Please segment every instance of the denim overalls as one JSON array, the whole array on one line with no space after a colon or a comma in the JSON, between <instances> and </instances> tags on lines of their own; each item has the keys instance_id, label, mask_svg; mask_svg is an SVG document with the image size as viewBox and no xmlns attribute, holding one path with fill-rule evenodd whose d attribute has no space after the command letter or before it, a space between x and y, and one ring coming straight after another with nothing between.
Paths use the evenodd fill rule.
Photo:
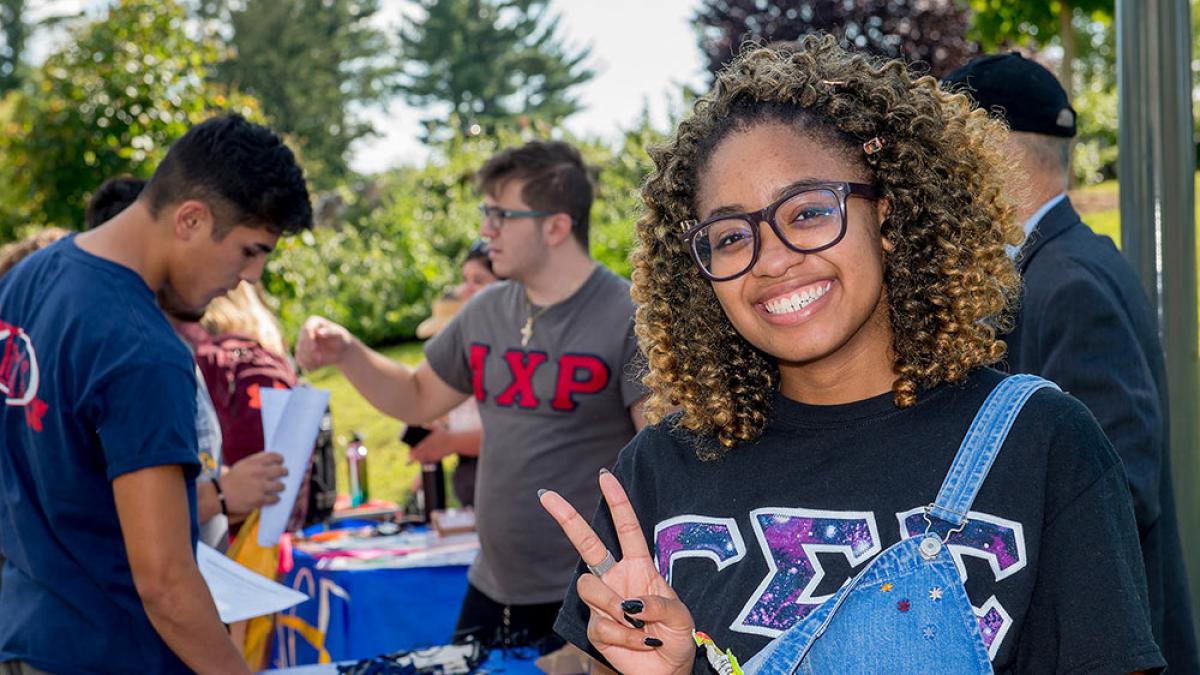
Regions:
<instances>
[{"instance_id":1,"label":"denim overalls","mask_svg":"<svg viewBox=\"0 0 1200 675\"><path fill-rule=\"evenodd\" d=\"M974 419L933 504L925 509L928 526L923 535L903 540L885 550L822 605L778 637L745 665L747 675L791 675L795 673L945 673L964 674L993 672L976 616L945 541L966 525L970 508L1020 410L1034 392L1044 387L1058 388L1053 383L1028 374L1007 377L991 392Z\"/></svg>"}]
</instances>

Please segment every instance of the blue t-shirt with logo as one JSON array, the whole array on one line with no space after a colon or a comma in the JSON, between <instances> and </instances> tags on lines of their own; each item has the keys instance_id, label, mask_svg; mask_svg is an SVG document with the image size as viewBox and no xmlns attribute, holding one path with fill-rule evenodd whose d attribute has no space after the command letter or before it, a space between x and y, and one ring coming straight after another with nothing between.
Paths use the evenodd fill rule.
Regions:
<instances>
[{"instance_id":1,"label":"blue t-shirt with logo","mask_svg":"<svg viewBox=\"0 0 1200 675\"><path fill-rule=\"evenodd\" d=\"M7 400L0 410L0 547L5 557L0 585L0 661L21 660L46 671L80 673L189 672L152 627L134 586L114 500L111 481L124 474L159 465L182 465L187 482L193 547L197 538L195 477L198 472L195 383L190 355L156 305L153 292L133 270L82 251L71 236L26 259L0 280L0 392Z\"/></svg>"}]
</instances>

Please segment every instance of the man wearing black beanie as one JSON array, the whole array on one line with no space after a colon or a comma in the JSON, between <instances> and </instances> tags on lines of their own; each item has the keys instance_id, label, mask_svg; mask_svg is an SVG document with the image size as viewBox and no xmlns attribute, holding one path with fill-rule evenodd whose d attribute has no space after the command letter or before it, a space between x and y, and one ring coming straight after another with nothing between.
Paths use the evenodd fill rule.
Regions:
<instances>
[{"instance_id":1,"label":"man wearing black beanie","mask_svg":"<svg viewBox=\"0 0 1200 675\"><path fill-rule=\"evenodd\" d=\"M942 84L946 89L967 94L980 107L1010 126L1009 148L1019 168L1011 178L1010 194L1017 206L1017 217L1024 222L1026 241L1014 254L1026 284L1016 328L1006 338L1011 372L1036 374L1053 381L1086 404L1099 421L1123 461L1134 503L1147 579L1152 630L1171 672L1200 673L1175 510L1169 462L1168 405L1164 359L1158 336L1156 316L1131 266L1108 238L1096 234L1082 222L1066 194L1072 139L1076 133L1075 113L1057 79L1042 66L1015 53L983 56L948 75Z\"/></svg>"}]
</instances>

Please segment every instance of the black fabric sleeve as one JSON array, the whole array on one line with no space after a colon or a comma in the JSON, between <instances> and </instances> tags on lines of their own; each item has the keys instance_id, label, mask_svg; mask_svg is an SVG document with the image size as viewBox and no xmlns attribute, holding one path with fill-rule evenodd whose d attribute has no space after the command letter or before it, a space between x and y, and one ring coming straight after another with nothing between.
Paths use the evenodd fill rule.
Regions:
<instances>
[{"instance_id":1,"label":"black fabric sleeve","mask_svg":"<svg viewBox=\"0 0 1200 675\"><path fill-rule=\"evenodd\" d=\"M1043 365L1038 374L1059 384L1062 389L1084 403L1097 419L1124 464L1139 529L1143 531L1157 521L1161 511L1159 491L1163 441L1163 412L1151 369L1127 310L1116 295L1086 270L1075 268L1065 274L1060 268L1054 280L1030 281L1028 287L1048 289L1048 293L1034 301L1036 314L1028 319L1037 323L1037 342Z\"/></svg>"},{"instance_id":2,"label":"black fabric sleeve","mask_svg":"<svg viewBox=\"0 0 1200 675\"><path fill-rule=\"evenodd\" d=\"M1132 508L1124 472L1098 426L1080 406L1061 420L1051 450L1053 457L1047 477L1048 491L1072 490L1059 499L1047 494L1047 515L1040 541L1035 583L1018 647L1016 672L1070 674L1156 672L1166 665L1153 639L1149 619L1146 584ZM1084 476L1090 479L1078 489L1064 487L1077 485Z\"/></svg>"}]
</instances>

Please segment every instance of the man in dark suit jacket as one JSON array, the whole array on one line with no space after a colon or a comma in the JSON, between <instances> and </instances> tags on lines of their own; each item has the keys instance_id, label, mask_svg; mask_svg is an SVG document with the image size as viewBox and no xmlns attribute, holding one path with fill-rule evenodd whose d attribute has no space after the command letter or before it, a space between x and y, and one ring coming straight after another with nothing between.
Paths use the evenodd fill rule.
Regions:
<instances>
[{"instance_id":1,"label":"man in dark suit jacket","mask_svg":"<svg viewBox=\"0 0 1200 675\"><path fill-rule=\"evenodd\" d=\"M1178 533L1169 462L1166 378L1156 316L1131 266L1109 238L1097 235L1083 223L1066 194L1075 114L1055 77L1043 67L1014 53L981 57L947 76L948 88L969 94L979 106L1010 125L1009 150L1019 166L1010 189L1027 236L1022 248L1013 251L1026 286L1015 328L1006 338L1010 371L1036 374L1053 381L1086 404L1099 421L1123 461L1134 502L1148 584L1152 628L1171 672L1200 673L1184 566Z\"/></svg>"}]
</instances>

